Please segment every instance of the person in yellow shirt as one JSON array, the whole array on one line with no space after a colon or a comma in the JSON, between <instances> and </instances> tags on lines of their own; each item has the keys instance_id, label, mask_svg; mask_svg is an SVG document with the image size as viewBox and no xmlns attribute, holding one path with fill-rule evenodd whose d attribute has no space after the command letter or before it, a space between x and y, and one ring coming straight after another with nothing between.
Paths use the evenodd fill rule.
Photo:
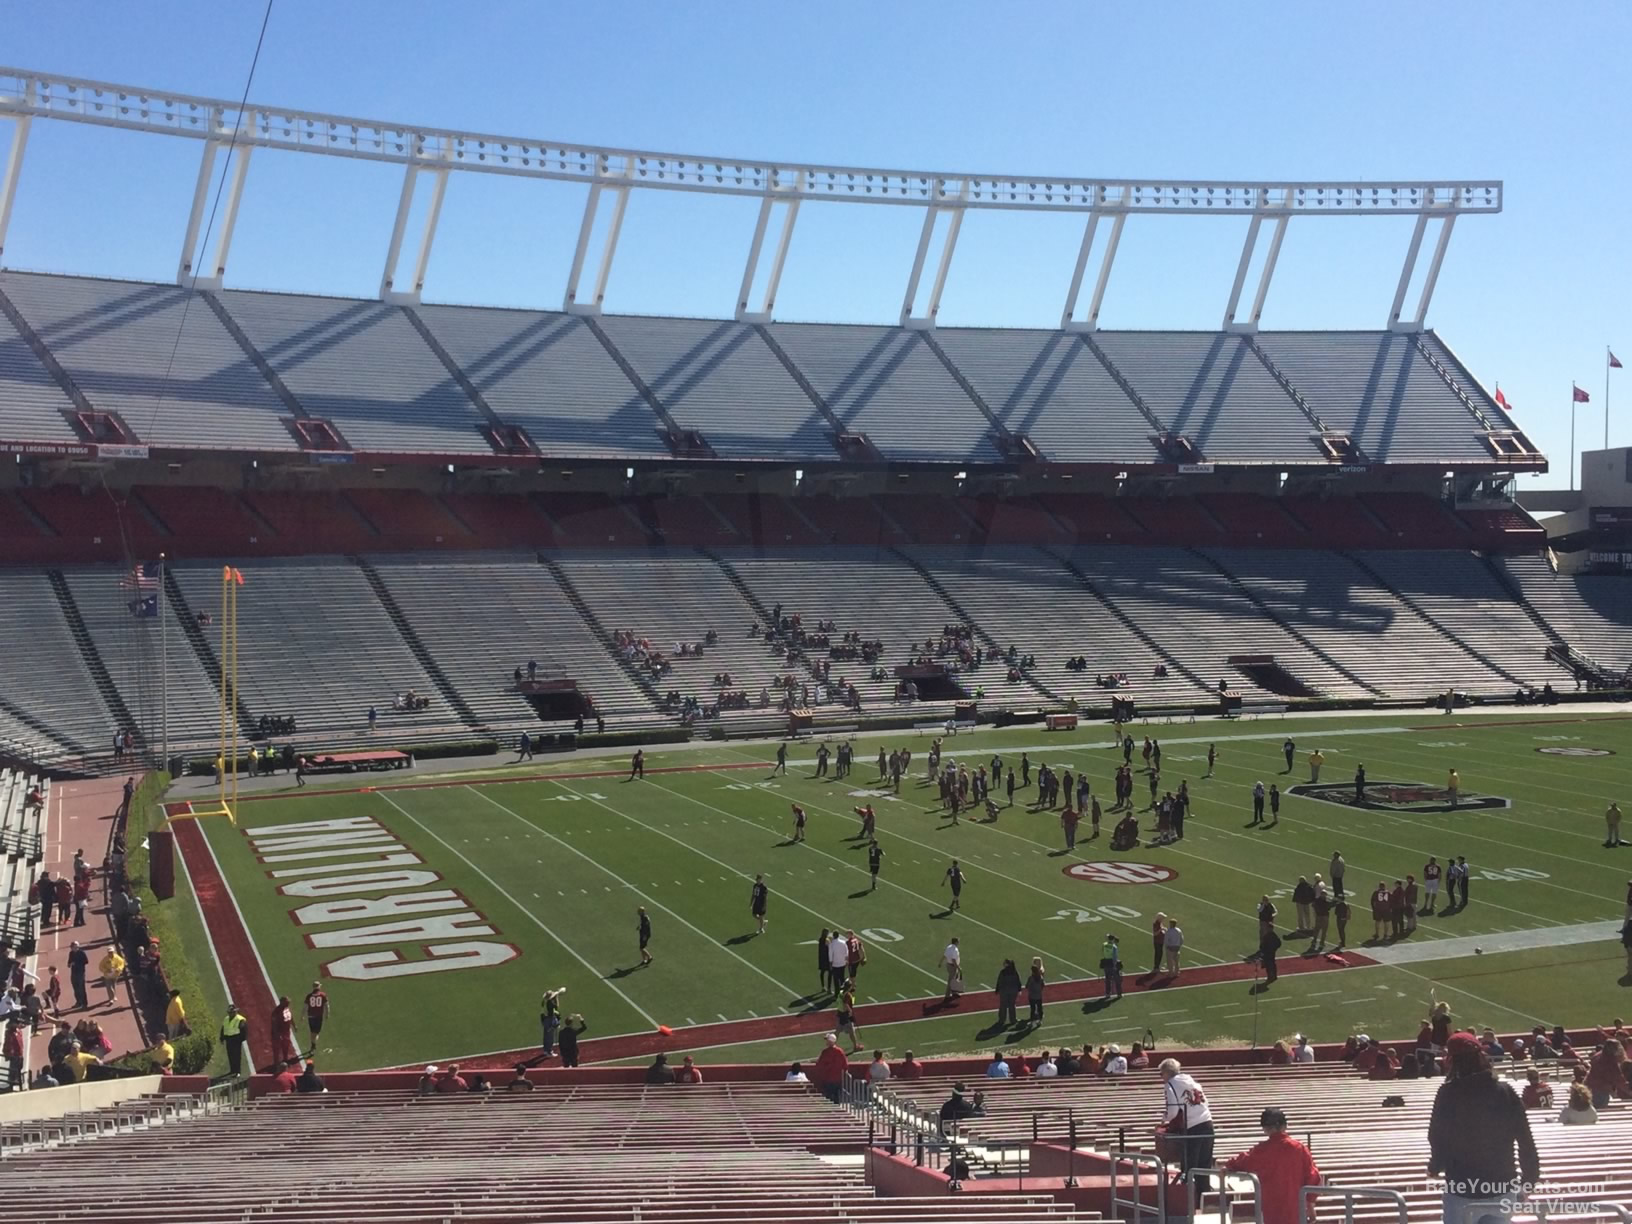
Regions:
<instances>
[{"instance_id":1,"label":"person in yellow shirt","mask_svg":"<svg viewBox=\"0 0 1632 1224\"><path fill-rule=\"evenodd\" d=\"M1448 773L1447 788L1451 808L1456 808L1459 802L1460 780L1458 771L1453 768Z\"/></svg>"},{"instance_id":2,"label":"person in yellow shirt","mask_svg":"<svg viewBox=\"0 0 1632 1224\"><path fill-rule=\"evenodd\" d=\"M1321 769L1324 761L1323 753L1318 748L1309 753L1308 762L1310 767L1311 783L1318 783Z\"/></svg>"},{"instance_id":3,"label":"person in yellow shirt","mask_svg":"<svg viewBox=\"0 0 1632 1224\"><path fill-rule=\"evenodd\" d=\"M172 989L167 1006L165 1021L166 1035L171 1038L187 1035L191 1030L187 1022L185 1007L179 990Z\"/></svg>"},{"instance_id":4,"label":"person in yellow shirt","mask_svg":"<svg viewBox=\"0 0 1632 1224\"><path fill-rule=\"evenodd\" d=\"M115 947L110 946L99 964L99 970L108 993L107 1003L111 1004L115 1001L117 984L126 967L126 961Z\"/></svg>"},{"instance_id":5,"label":"person in yellow shirt","mask_svg":"<svg viewBox=\"0 0 1632 1224\"><path fill-rule=\"evenodd\" d=\"M78 1048L76 1044L74 1051L65 1058L63 1062L75 1083L80 1083L86 1080L89 1068L101 1065L99 1058Z\"/></svg>"},{"instance_id":6,"label":"person in yellow shirt","mask_svg":"<svg viewBox=\"0 0 1632 1224\"><path fill-rule=\"evenodd\" d=\"M166 1037L161 1036L150 1052L154 1064L161 1073L169 1074L173 1069L175 1055L173 1047Z\"/></svg>"}]
</instances>

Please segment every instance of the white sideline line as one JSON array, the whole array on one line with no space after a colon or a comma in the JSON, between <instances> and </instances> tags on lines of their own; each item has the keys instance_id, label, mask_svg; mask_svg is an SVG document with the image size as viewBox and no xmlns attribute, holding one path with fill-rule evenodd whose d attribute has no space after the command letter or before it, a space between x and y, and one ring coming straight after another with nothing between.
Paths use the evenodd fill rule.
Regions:
<instances>
[{"instance_id":1,"label":"white sideline line","mask_svg":"<svg viewBox=\"0 0 1632 1224\"><path fill-rule=\"evenodd\" d=\"M375 791L378 796L460 859L591 973L621 998L643 1019L655 1029L659 1022L642 1008L614 982L608 979L537 916L450 843L425 825L397 803L385 791Z\"/></svg>"},{"instance_id":2,"label":"white sideline line","mask_svg":"<svg viewBox=\"0 0 1632 1224\"><path fill-rule=\"evenodd\" d=\"M1478 952L1493 953L1602 942L1618 942L1618 920L1600 921L1525 930L1493 932L1485 934L1445 938L1430 944L1401 943L1391 946L1379 946L1366 949L1364 954L1382 964L1399 965L1470 956Z\"/></svg>"},{"instance_id":3,"label":"white sideline line","mask_svg":"<svg viewBox=\"0 0 1632 1224\"><path fill-rule=\"evenodd\" d=\"M635 887L612 870L542 827L533 823L517 812L468 784L465 789L508 814L534 832L545 837L585 861L646 899L650 904L668 914L704 940L715 945L781 990L788 992L788 998L799 998L801 993L780 982L737 952L727 944L719 942L682 916ZM610 811L615 810L589 796L584 796Z\"/></svg>"},{"instance_id":4,"label":"white sideline line","mask_svg":"<svg viewBox=\"0 0 1632 1224\"><path fill-rule=\"evenodd\" d=\"M263 958L228 880L220 865L213 846L205 829L200 825L198 831L208 851L224 890L232 904L241 926L254 954L270 997L274 1002L280 997L278 992L274 987ZM218 958L216 962L219 971L220 965ZM212 957L214 954L213 939L212 942Z\"/></svg>"}]
</instances>

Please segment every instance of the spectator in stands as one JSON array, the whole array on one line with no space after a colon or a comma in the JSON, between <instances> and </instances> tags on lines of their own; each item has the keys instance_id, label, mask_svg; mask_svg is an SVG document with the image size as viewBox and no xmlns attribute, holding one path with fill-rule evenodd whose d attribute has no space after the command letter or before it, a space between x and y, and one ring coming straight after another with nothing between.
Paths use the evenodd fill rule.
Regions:
<instances>
[{"instance_id":1,"label":"spectator in stands","mask_svg":"<svg viewBox=\"0 0 1632 1224\"><path fill-rule=\"evenodd\" d=\"M315 1060L307 1059L304 1069L296 1083L295 1092L302 1094L318 1094L327 1092L324 1082L317 1072Z\"/></svg>"},{"instance_id":2,"label":"spectator in stands","mask_svg":"<svg viewBox=\"0 0 1632 1224\"><path fill-rule=\"evenodd\" d=\"M1304 1144L1288 1135L1286 1115L1280 1109L1268 1108L1261 1113L1260 1124L1266 1135L1263 1141L1225 1162L1219 1169L1223 1173L1242 1172L1257 1175L1260 1186L1259 1200L1264 1224L1298 1224L1302 1217L1300 1198L1303 1187L1323 1184L1323 1178L1308 1149ZM1312 1196L1307 1214L1313 1219Z\"/></svg>"},{"instance_id":3,"label":"spectator in stands","mask_svg":"<svg viewBox=\"0 0 1632 1224\"><path fill-rule=\"evenodd\" d=\"M1503 1217L1469 1211L1474 1203L1507 1199L1535 1184L1540 1178L1539 1158L1522 1102L1511 1086L1496 1079L1474 1034L1463 1032L1450 1037L1447 1047L1450 1077L1437 1091L1429 1125L1429 1174L1444 1177L1443 1219L1471 1224L1492 1224Z\"/></svg>"},{"instance_id":4,"label":"spectator in stands","mask_svg":"<svg viewBox=\"0 0 1632 1224\"><path fill-rule=\"evenodd\" d=\"M951 1095L941 1107L939 1113L942 1133L946 1133L946 1123L951 1122L955 1124L965 1119L984 1114L982 1094L976 1094L973 1100L966 1098L967 1087L960 1081L952 1086Z\"/></svg>"},{"instance_id":5,"label":"spectator in stands","mask_svg":"<svg viewBox=\"0 0 1632 1224\"><path fill-rule=\"evenodd\" d=\"M1104 1057L1100 1060L1102 1073L1106 1075L1126 1075L1128 1070L1128 1063L1118 1044L1112 1043L1106 1047Z\"/></svg>"},{"instance_id":6,"label":"spectator in stands","mask_svg":"<svg viewBox=\"0 0 1632 1224\"><path fill-rule=\"evenodd\" d=\"M1521 1094L1521 1100L1526 1109L1550 1109L1553 1104L1553 1091L1551 1085L1541 1081L1538 1070L1532 1066L1526 1074L1526 1084ZM1590 1107L1590 1095L1585 1102Z\"/></svg>"},{"instance_id":7,"label":"spectator in stands","mask_svg":"<svg viewBox=\"0 0 1632 1224\"><path fill-rule=\"evenodd\" d=\"M1292 1050L1293 1063L1304 1064L1313 1063L1315 1059L1315 1053L1306 1035L1302 1034L1296 1034Z\"/></svg>"},{"instance_id":8,"label":"spectator in stands","mask_svg":"<svg viewBox=\"0 0 1632 1224\"><path fill-rule=\"evenodd\" d=\"M869 1082L876 1085L887 1081L891 1078L891 1067L884 1057L884 1053L882 1049L874 1051L873 1059L868 1068L868 1078Z\"/></svg>"},{"instance_id":9,"label":"spectator in stands","mask_svg":"<svg viewBox=\"0 0 1632 1224\"><path fill-rule=\"evenodd\" d=\"M506 1083L505 1088L507 1092L532 1092L536 1086L527 1078L527 1069L525 1064L518 1064L513 1068L514 1074L512 1080Z\"/></svg>"},{"instance_id":10,"label":"spectator in stands","mask_svg":"<svg viewBox=\"0 0 1632 1224\"><path fill-rule=\"evenodd\" d=\"M464 1093L469 1091L469 1084L461 1074L458 1064L450 1064L437 1080L436 1089L439 1094L445 1094Z\"/></svg>"},{"instance_id":11,"label":"spectator in stands","mask_svg":"<svg viewBox=\"0 0 1632 1224\"><path fill-rule=\"evenodd\" d=\"M1005 1079L1011 1077L1012 1071L1002 1051L994 1051L993 1060L988 1066L985 1073L987 1078L996 1079Z\"/></svg>"},{"instance_id":12,"label":"spectator in stands","mask_svg":"<svg viewBox=\"0 0 1632 1224\"><path fill-rule=\"evenodd\" d=\"M1164 1083L1164 1100L1163 1115L1166 1134L1179 1140L1179 1184L1183 1185L1184 1176L1190 1169L1211 1167L1213 1163L1214 1130L1210 1109L1203 1091L1194 1078L1183 1072L1177 1059L1167 1058L1159 1066L1159 1073Z\"/></svg>"},{"instance_id":13,"label":"spectator in stands","mask_svg":"<svg viewBox=\"0 0 1632 1224\"><path fill-rule=\"evenodd\" d=\"M1591 1058L1586 1078L1586 1085L1590 1089L1592 1102L1595 1107L1603 1108L1614 1098L1632 1095L1626 1075L1625 1053L1622 1043L1613 1036L1603 1042L1598 1052Z\"/></svg>"},{"instance_id":14,"label":"spectator in stands","mask_svg":"<svg viewBox=\"0 0 1632 1224\"><path fill-rule=\"evenodd\" d=\"M1568 1103L1561 1111L1558 1119L1561 1124L1571 1125L1594 1124L1598 1119L1597 1111L1592 1102L1588 1089L1582 1084L1571 1084L1569 1091Z\"/></svg>"},{"instance_id":15,"label":"spectator in stands","mask_svg":"<svg viewBox=\"0 0 1632 1224\"><path fill-rule=\"evenodd\" d=\"M368 730L371 734L376 730L377 722L377 711L375 707L371 705L367 714L367 724Z\"/></svg>"},{"instance_id":16,"label":"spectator in stands","mask_svg":"<svg viewBox=\"0 0 1632 1224\"><path fill-rule=\"evenodd\" d=\"M268 1089L269 1094L293 1094L297 1090L298 1078L294 1072L299 1063L290 1061L279 1065Z\"/></svg>"},{"instance_id":17,"label":"spectator in stands","mask_svg":"<svg viewBox=\"0 0 1632 1224\"><path fill-rule=\"evenodd\" d=\"M668 1065L667 1054L659 1052L655 1057L654 1061L646 1070L644 1082L651 1085L675 1084L675 1071Z\"/></svg>"},{"instance_id":18,"label":"spectator in stands","mask_svg":"<svg viewBox=\"0 0 1632 1224\"><path fill-rule=\"evenodd\" d=\"M1060 1076L1065 1077L1077 1075L1082 1072L1082 1064L1070 1047L1062 1047L1054 1059Z\"/></svg>"},{"instance_id":19,"label":"spectator in stands","mask_svg":"<svg viewBox=\"0 0 1632 1224\"><path fill-rule=\"evenodd\" d=\"M812 1081L831 1102L838 1104L844 1076L848 1069L848 1061L843 1051L838 1048L835 1036L831 1033L824 1036L824 1048L818 1056L813 1067Z\"/></svg>"},{"instance_id":20,"label":"spectator in stands","mask_svg":"<svg viewBox=\"0 0 1632 1224\"><path fill-rule=\"evenodd\" d=\"M810 1082L802 1067L801 1063L793 1062L784 1078L784 1082L806 1084Z\"/></svg>"},{"instance_id":21,"label":"spectator in stands","mask_svg":"<svg viewBox=\"0 0 1632 1224\"><path fill-rule=\"evenodd\" d=\"M704 1081L701 1071L696 1067L692 1055L684 1056L681 1068L675 1074L675 1083L691 1085L700 1084Z\"/></svg>"},{"instance_id":22,"label":"spectator in stands","mask_svg":"<svg viewBox=\"0 0 1632 1224\"><path fill-rule=\"evenodd\" d=\"M1269 1064L1273 1066L1285 1066L1291 1064L1291 1053L1285 1041L1277 1040L1270 1049Z\"/></svg>"},{"instance_id":23,"label":"spectator in stands","mask_svg":"<svg viewBox=\"0 0 1632 1224\"><path fill-rule=\"evenodd\" d=\"M922 1078L923 1072L923 1066L914 1059L913 1052L909 1049L904 1052L902 1060L893 1070L894 1078L905 1080L916 1080Z\"/></svg>"}]
</instances>

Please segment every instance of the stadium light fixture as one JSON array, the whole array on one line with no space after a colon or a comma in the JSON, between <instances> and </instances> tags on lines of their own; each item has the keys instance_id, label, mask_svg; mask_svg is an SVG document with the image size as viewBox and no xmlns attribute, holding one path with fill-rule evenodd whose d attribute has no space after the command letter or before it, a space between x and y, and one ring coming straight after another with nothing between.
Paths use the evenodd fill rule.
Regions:
<instances>
[{"instance_id":1,"label":"stadium light fixture","mask_svg":"<svg viewBox=\"0 0 1632 1224\"><path fill-rule=\"evenodd\" d=\"M966 470L961 470L955 473L955 479L960 482L966 480L968 475Z\"/></svg>"},{"instance_id":2,"label":"stadium light fixture","mask_svg":"<svg viewBox=\"0 0 1632 1224\"><path fill-rule=\"evenodd\" d=\"M635 469L631 466L626 467L625 476L627 480L633 480L635 476Z\"/></svg>"}]
</instances>

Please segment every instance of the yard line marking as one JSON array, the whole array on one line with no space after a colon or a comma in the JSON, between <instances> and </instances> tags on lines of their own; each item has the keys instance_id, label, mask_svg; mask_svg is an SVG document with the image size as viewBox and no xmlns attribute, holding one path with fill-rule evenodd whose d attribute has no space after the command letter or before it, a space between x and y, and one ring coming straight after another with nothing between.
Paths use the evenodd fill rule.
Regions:
<instances>
[{"instance_id":1,"label":"yard line marking","mask_svg":"<svg viewBox=\"0 0 1632 1224\"><path fill-rule=\"evenodd\" d=\"M1237 1005L1234 1003L1222 1003L1224 1004L1207 1005L1207 1009L1212 1010L1225 1008Z\"/></svg>"},{"instance_id":2,"label":"yard line marking","mask_svg":"<svg viewBox=\"0 0 1632 1224\"><path fill-rule=\"evenodd\" d=\"M1369 997L1363 997L1352 999L1346 999L1339 1001L1344 1005L1348 1005L1370 1003L1375 1001Z\"/></svg>"},{"instance_id":3,"label":"yard line marking","mask_svg":"<svg viewBox=\"0 0 1632 1224\"><path fill-rule=\"evenodd\" d=\"M1198 1024L1201 1020L1195 1019L1190 1020L1172 1021L1164 1022L1165 1027L1169 1028L1186 1025Z\"/></svg>"},{"instance_id":4,"label":"yard line marking","mask_svg":"<svg viewBox=\"0 0 1632 1224\"><path fill-rule=\"evenodd\" d=\"M636 889L637 894L642 896L655 907L662 910L699 936L712 943L793 998L799 997L802 992L790 988L738 953L728 945L719 942L678 913ZM467 787L471 792L553 842L577 856L626 886L632 887L620 876L602 863L577 849L571 844L535 824L519 813L473 787Z\"/></svg>"},{"instance_id":5,"label":"yard line marking","mask_svg":"<svg viewBox=\"0 0 1632 1224\"><path fill-rule=\"evenodd\" d=\"M1288 1012L1292 1012L1304 1010L1315 1010L1324 1005L1312 1004L1310 1005L1304 1005L1296 1007L1290 1007L1283 1009Z\"/></svg>"},{"instance_id":6,"label":"yard line marking","mask_svg":"<svg viewBox=\"0 0 1632 1224\"><path fill-rule=\"evenodd\" d=\"M1251 1012L1242 1011L1230 1014L1219 1018L1224 1019L1245 1018L1254 1014Z\"/></svg>"},{"instance_id":7,"label":"yard line marking","mask_svg":"<svg viewBox=\"0 0 1632 1224\"><path fill-rule=\"evenodd\" d=\"M1176 1014L1182 1014L1190 1009L1169 1009L1171 1010L1153 1011L1150 1014L1154 1016L1158 1016Z\"/></svg>"},{"instance_id":8,"label":"yard line marking","mask_svg":"<svg viewBox=\"0 0 1632 1224\"><path fill-rule=\"evenodd\" d=\"M692 1017L686 1017L688 1026L696 1026L696 1021Z\"/></svg>"},{"instance_id":9,"label":"yard line marking","mask_svg":"<svg viewBox=\"0 0 1632 1224\"><path fill-rule=\"evenodd\" d=\"M550 927L523 905L490 876L450 843L411 814L383 791L375 791L378 796L460 859L583 966L621 998L643 1019L654 1028L659 1022L641 1007L614 982L609 980L574 948L554 932Z\"/></svg>"},{"instance_id":10,"label":"yard line marking","mask_svg":"<svg viewBox=\"0 0 1632 1224\"><path fill-rule=\"evenodd\" d=\"M1338 990L1327 990L1329 991L1315 992L1311 992L1309 997L1322 997L1342 993Z\"/></svg>"},{"instance_id":11,"label":"yard line marking","mask_svg":"<svg viewBox=\"0 0 1632 1224\"><path fill-rule=\"evenodd\" d=\"M752 1018L757 1019L761 1018L758 1013L749 1008L749 1016Z\"/></svg>"},{"instance_id":12,"label":"yard line marking","mask_svg":"<svg viewBox=\"0 0 1632 1224\"><path fill-rule=\"evenodd\" d=\"M645 829L650 833L664 838L706 859L744 879L752 879L752 873L740 870L725 862L657 827L619 810L602 801L590 799L590 801L624 820ZM934 981L938 985L944 985L945 979L942 974L931 972L920 965L891 951L888 947L875 944L874 951L880 952L897 960ZM820 911L795 900L791 896L783 898L819 920L827 921L829 917ZM721 811L702 801L692 799L654 783L656 787L710 810ZM569 793L579 793L559 781L554 783ZM754 826L755 822L732 816L732 818ZM798 997L804 992L792 991L792 997ZM813 868L806 871L814 875ZM731 813L721 813L731 817Z\"/></svg>"},{"instance_id":13,"label":"yard line marking","mask_svg":"<svg viewBox=\"0 0 1632 1224\"><path fill-rule=\"evenodd\" d=\"M723 1013L717 1013L719 1019L723 1022L728 1022L727 1019Z\"/></svg>"},{"instance_id":14,"label":"yard line marking","mask_svg":"<svg viewBox=\"0 0 1632 1224\"><path fill-rule=\"evenodd\" d=\"M762 831L768 831L766 826L757 821L742 817L713 807L713 805L662 785L654 783L658 788L687 801L716 811ZM1012 944L1026 945L1026 940L1017 940L1008 933L971 917L960 910L957 915L964 920L992 932ZM927 897L890 880L880 880L883 885L896 889L931 905L943 905L942 900ZM1080 964L1050 952L1049 955L1059 963L1080 971L1087 977L1093 977L1097 975L1087 970ZM808 811L837 815L849 822L849 818L843 816L835 810L815 803L806 803ZM1041 892L1045 891L1014 877L1007 876L992 870L992 874ZM841 859L837 859L839 863L861 874L869 874L863 865L849 863ZM837 858L833 855L810 846L817 853L829 859ZM1044 893L1053 899L1053 894L1048 894ZM1046 948L1039 951L1048 951Z\"/></svg>"}]
</instances>

